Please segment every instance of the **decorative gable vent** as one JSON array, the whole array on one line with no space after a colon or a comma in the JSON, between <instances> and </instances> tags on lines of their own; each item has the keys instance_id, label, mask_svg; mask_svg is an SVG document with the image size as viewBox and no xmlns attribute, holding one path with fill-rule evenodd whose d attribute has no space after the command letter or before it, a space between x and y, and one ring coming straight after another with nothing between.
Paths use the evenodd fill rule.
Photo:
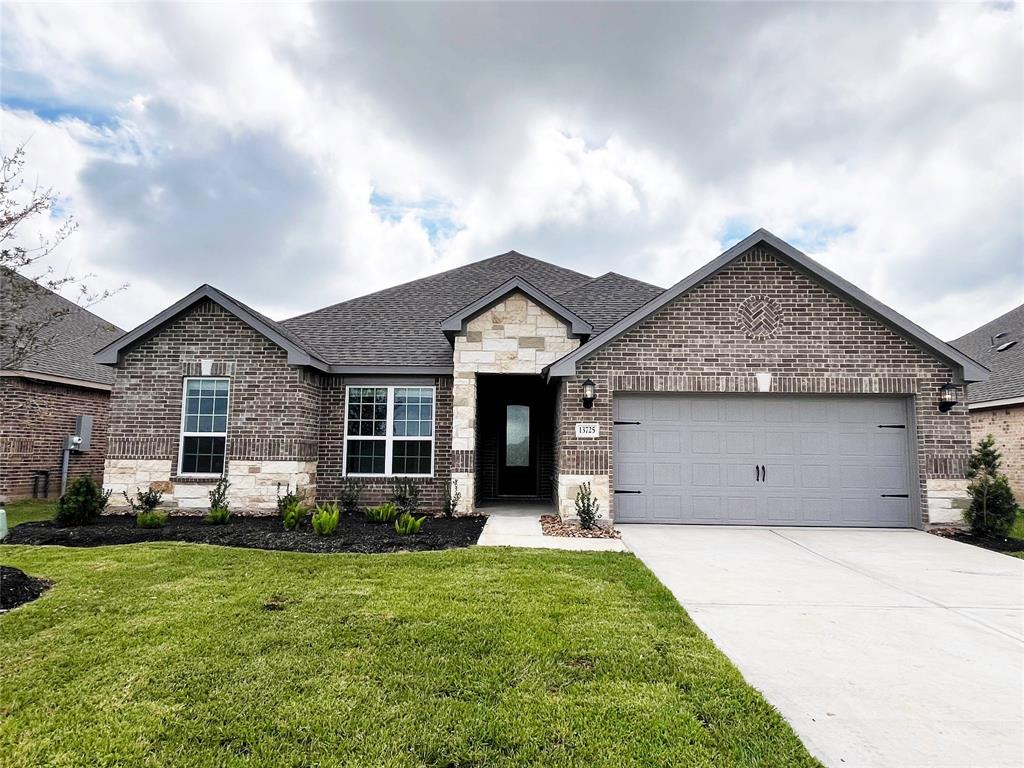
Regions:
<instances>
[{"instance_id":1,"label":"decorative gable vent","mask_svg":"<svg viewBox=\"0 0 1024 768\"><path fill-rule=\"evenodd\" d=\"M781 324L781 308L777 301L766 295L756 294L748 297L738 305L737 314L737 320L740 327L747 337L754 339L763 339L771 337L778 331Z\"/></svg>"}]
</instances>

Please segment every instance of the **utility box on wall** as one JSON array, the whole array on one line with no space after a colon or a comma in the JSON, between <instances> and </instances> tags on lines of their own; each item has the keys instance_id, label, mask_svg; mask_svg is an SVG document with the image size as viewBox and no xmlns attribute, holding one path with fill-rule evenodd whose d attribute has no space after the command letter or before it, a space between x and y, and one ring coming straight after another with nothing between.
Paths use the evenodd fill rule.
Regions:
<instances>
[{"instance_id":1,"label":"utility box on wall","mask_svg":"<svg viewBox=\"0 0 1024 768\"><path fill-rule=\"evenodd\" d=\"M89 450L91 441L91 436L93 420L93 416L89 415L81 415L76 418L75 435L80 439L73 449L79 452L84 452Z\"/></svg>"}]
</instances>

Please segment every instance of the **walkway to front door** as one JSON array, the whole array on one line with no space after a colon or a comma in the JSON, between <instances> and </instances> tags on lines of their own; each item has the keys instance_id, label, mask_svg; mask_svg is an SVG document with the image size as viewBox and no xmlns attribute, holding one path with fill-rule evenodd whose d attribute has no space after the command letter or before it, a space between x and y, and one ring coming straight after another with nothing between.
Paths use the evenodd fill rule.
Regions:
<instances>
[{"instance_id":1,"label":"walkway to front door","mask_svg":"<svg viewBox=\"0 0 1024 768\"><path fill-rule=\"evenodd\" d=\"M543 504L495 504L482 507L479 511L489 516L478 542L480 546L503 546L584 551L603 551L622 552L627 550L620 539L598 539L544 536L539 519L541 515L556 514L554 507Z\"/></svg>"},{"instance_id":2,"label":"walkway to front door","mask_svg":"<svg viewBox=\"0 0 1024 768\"><path fill-rule=\"evenodd\" d=\"M912 530L824 529L638 525L619 525L625 544L668 586L695 622L787 719L811 750L828 766L887 768L1003 767L1024 764L1024 561Z\"/></svg>"}]
</instances>

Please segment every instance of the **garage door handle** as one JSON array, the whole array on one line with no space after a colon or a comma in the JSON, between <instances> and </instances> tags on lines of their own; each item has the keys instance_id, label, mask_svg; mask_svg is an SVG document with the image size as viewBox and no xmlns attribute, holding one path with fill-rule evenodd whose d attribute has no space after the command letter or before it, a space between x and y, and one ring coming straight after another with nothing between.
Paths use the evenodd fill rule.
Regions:
<instances>
[{"instance_id":1,"label":"garage door handle","mask_svg":"<svg viewBox=\"0 0 1024 768\"><path fill-rule=\"evenodd\" d=\"M884 493L879 495L883 498L909 498L909 494L886 494Z\"/></svg>"},{"instance_id":2,"label":"garage door handle","mask_svg":"<svg viewBox=\"0 0 1024 768\"><path fill-rule=\"evenodd\" d=\"M900 424L881 424L877 426L880 428L902 429L906 429L906 425Z\"/></svg>"},{"instance_id":3,"label":"garage door handle","mask_svg":"<svg viewBox=\"0 0 1024 768\"><path fill-rule=\"evenodd\" d=\"M765 465L761 465L761 478L762 482L766 481L766 469Z\"/></svg>"},{"instance_id":4,"label":"garage door handle","mask_svg":"<svg viewBox=\"0 0 1024 768\"><path fill-rule=\"evenodd\" d=\"M755 465L755 480L756 482L760 482L760 467L759 465Z\"/></svg>"},{"instance_id":5,"label":"garage door handle","mask_svg":"<svg viewBox=\"0 0 1024 768\"><path fill-rule=\"evenodd\" d=\"M613 425L639 425L642 423L639 421L613 421Z\"/></svg>"},{"instance_id":6,"label":"garage door handle","mask_svg":"<svg viewBox=\"0 0 1024 768\"><path fill-rule=\"evenodd\" d=\"M640 494L643 492L639 490L622 490L616 489L613 494Z\"/></svg>"}]
</instances>

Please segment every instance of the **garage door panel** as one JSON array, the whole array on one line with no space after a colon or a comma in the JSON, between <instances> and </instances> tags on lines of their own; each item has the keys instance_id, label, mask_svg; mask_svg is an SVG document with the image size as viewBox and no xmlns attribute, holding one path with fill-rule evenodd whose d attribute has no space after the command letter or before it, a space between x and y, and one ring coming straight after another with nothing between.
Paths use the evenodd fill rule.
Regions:
<instances>
[{"instance_id":1,"label":"garage door panel","mask_svg":"<svg viewBox=\"0 0 1024 768\"><path fill-rule=\"evenodd\" d=\"M615 426L615 489L640 492L615 495L615 510L618 521L767 525L903 526L910 525L909 463L912 456L908 445L907 408L905 399L856 396L616 396L615 418L641 424Z\"/></svg>"}]
</instances>

